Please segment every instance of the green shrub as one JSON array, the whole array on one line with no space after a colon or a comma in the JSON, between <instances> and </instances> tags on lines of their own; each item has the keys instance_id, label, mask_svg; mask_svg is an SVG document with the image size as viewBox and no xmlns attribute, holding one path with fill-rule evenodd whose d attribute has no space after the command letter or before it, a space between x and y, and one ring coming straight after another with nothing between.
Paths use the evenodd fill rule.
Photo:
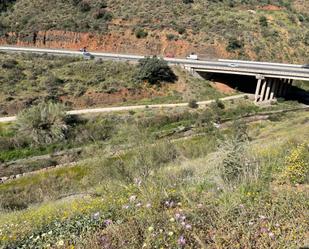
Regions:
<instances>
[{"instance_id":1,"label":"green shrub","mask_svg":"<svg viewBox=\"0 0 309 249\"><path fill-rule=\"evenodd\" d=\"M184 34L186 31L187 30L183 27L179 27L177 30L178 33L180 34Z\"/></svg>"},{"instance_id":2,"label":"green shrub","mask_svg":"<svg viewBox=\"0 0 309 249\"><path fill-rule=\"evenodd\" d=\"M228 44L226 48L227 51L230 52L237 50L242 49L244 45L243 42L234 37L233 37L229 39Z\"/></svg>"},{"instance_id":3,"label":"green shrub","mask_svg":"<svg viewBox=\"0 0 309 249\"><path fill-rule=\"evenodd\" d=\"M7 69L11 69L15 68L18 64L19 63L15 60L13 59L10 59L6 60L6 61L2 63L2 68Z\"/></svg>"},{"instance_id":4,"label":"green shrub","mask_svg":"<svg viewBox=\"0 0 309 249\"><path fill-rule=\"evenodd\" d=\"M141 38L146 38L148 36L148 32L141 28L138 28L135 32L135 36L140 39Z\"/></svg>"},{"instance_id":5,"label":"green shrub","mask_svg":"<svg viewBox=\"0 0 309 249\"><path fill-rule=\"evenodd\" d=\"M89 140L94 142L103 141L111 137L112 135L115 131L115 121L112 120L108 118L94 118L87 121L86 124L81 124L80 127L76 128L73 133L74 134L70 134L70 138L71 137L75 140L81 143L88 142Z\"/></svg>"},{"instance_id":6,"label":"green shrub","mask_svg":"<svg viewBox=\"0 0 309 249\"><path fill-rule=\"evenodd\" d=\"M194 0L182 0L184 4L189 4L194 3Z\"/></svg>"},{"instance_id":7,"label":"green shrub","mask_svg":"<svg viewBox=\"0 0 309 249\"><path fill-rule=\"evenodd\" d=\"M268 22L266 17L265 16L261 16L259 20L260 25L263 27L267 27L268 26Z\"/></svg>"},{"instance_id":8,"label":"green shrub","mask_svg":"<svg viewBox=\"0 0 309 249\"><path fill-rule=\"evenodd\" d=\"M176 35L172 34L167 34L166 37L169 41L176 40L177 40L178 37Z\"/></svg>"},{"instance_id":9,"label":"green shrub","mask_svg":"<svg viewBox=\"0 0 309 249\"><path fill-rule=\"evenodd\" d=\"M196 100L190 100L188 104L189 107L194 109L198 108L198 104Z\"/></svg>"},{"instance_id":10,"label":"green shrub","mask_svg":"<svg viewBox=\"0 0 309 249\"><path fill-rule=\"evenodd\" d=\"M21 136L25 136L30 138L34 144L46 144L66 139L69 128L66 122L66 116L65 109L62 105L49 102L50 103L42 103L38 105L25 110L18 114L16 123L17 133Z\"/></svg>"},{"instance_id":11,"label":"green shrub","mask_svg":"<svg viewBox=\"0 0 309 249\"><path fill-rule=\"evenodd\" d=\"M82 12L87 12L91 10L91 6L89 0L83 0L79 3L79 7Z\"/></svg>"},{"instance_id":12,"label":"green shrub","mask_svg":"<svg viewBox=\"0 0 309 249\"><path fill-rule=\"evenodd\" d=\"M135 76L135 78L139 81L147 81L151 84L156 84L160 82L160 81L169 82L175 82L177 79L177 77L169 66L167 62L155 56L153 57L147 57L139 61L138 70Z\"/></svg>"},{"instance_id":13,"label":"green shrub","mask_svg":"<svg viewBox=\"0 0 309 249\"><path fill-rule=\"evenodd\" d=\"M99 8L96 12L95 10L94 17L96 19L102 19L106 21L108 21L112 20L112 14L104 9L102 7L100 10Z\"/></svg>"}]
</instances>

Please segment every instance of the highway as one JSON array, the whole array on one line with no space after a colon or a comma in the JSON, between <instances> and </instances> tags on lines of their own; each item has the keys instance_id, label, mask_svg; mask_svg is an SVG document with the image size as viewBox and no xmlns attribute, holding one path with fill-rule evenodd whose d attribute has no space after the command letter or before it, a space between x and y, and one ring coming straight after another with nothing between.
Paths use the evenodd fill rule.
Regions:
<instances>
[{"instance_id":1,"label":"highway","mask_svg":"<svg viewBox=\"0 0 309 249\"><path fill-rule=\"evenodd\" d=\"M179 65L196 72L220 73L253 76L261 75L267 78L278 78L300 80L309 81L309 69L305 68L301 65L287 64L264 62L233 60L226 60L222 59L214 60L193 60L177 58L164 58L170 65ZM7 52L34 53L68 56L83 56L81 51L77 51L54 49L30 48L22 47L0 46L0 51ZM104 60L127 61L136 62L145 56L108 53L90 52L95 58Z\"/></svg>"}]
</instances>

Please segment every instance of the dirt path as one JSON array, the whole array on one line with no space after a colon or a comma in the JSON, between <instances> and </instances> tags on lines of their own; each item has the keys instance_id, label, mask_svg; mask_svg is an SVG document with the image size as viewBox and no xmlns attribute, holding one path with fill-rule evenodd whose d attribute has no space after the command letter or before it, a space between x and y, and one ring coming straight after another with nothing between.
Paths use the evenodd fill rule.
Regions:
<instances>
[{"instance_id":1,"label":"dirt path","mask_svg":"<svg viewBox=\"0 0 309 249\"><path fill-rule=\"evenodd\" d=\"M173 104L166 104L144 105L127 106L109 107L91 109L73 110L67 112L67 114L72 115L79 115L95 113L116 112L134 110L149 108L164 108L179 107L183 107L188 106L188 103L175 103ZM250 97L250 94L241 94L239 95L231 96L222 98L219 100L224 101L225 101L243 98L245 98L245 96ZM9 117L4 117L0 118L0 123L11 122L17 121L16 120L17 116L13 116ZM203 101L197 102L199 106L203 106L208 105L216 101L217 100L206 100L208 101Z\"/></svg>"}]
</instances>

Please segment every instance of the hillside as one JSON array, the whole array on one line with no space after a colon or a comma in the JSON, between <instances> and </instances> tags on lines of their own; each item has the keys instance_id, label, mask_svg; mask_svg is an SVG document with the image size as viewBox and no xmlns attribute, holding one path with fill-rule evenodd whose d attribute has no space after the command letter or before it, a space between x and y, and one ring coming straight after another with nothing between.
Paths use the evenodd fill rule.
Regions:
<instances>
[{"instance_id":1,"label":"hillside","mask_svg":"<svg viewBox=\"0 0 309 249\"><path fill-rule=\"evenodd\" d=\"M2 4L1 23L1 43L36 46L61 47L75 49L86 46L91 50L143 54L172 54L176 56L184 56L193 50L206 58L221 57L246 58L262 60L301 63L305 63L309 55L309 22L308 1L303 0L274 0L264 1L250 0L246 1L234 0L215 1L205 0L194 0L158 1L142 0L128 1L120 0L114 1L74 0L70 1L19 0L15 1L3 1L11 4Z\"/></svg>"},{"instance_id":2,"label":"hillside","mask_svg":"<svg viewBox=\"0 0 309 249\"><path fill-rule=\"evenodd\" d=\"M79 119L71 119L65 138L49 143L47 133L41 133L42 140L34 140L38 133L31 133L26 129L20 130L25 124L27 115L16 124L0 125L1 164L0 177L18 174L15 178L0 184L0 248L149 248L228 248L235 244L240 248L298 248L308 246L308 224L306 220L308 208L308 143L309 135L308 128L309 112L271 113L275 110L286 109L286 104L263 108L256 107L246 99L236 101L214 104L208 107L197 109L183 108L159 110L146 109L135 112L125 112L112 115L86 116ZM63 150L62 154L39 158L34 156L53 152ZM213 125L220 120L220 127ZM33 170L32 174L22 175ZM11 162L19 158L24 160Z\"/></svg>"},{"instance_id":3,"label":"hillside","mask_svg":"<svg viewBox=\"0 0 309 249\"><path fill-rule=\"evenodd\" d=\"M168 84L163 83L152 85L145 82L141 82L135 79L135 75L138 69L137 65L131 63L94 60L85 60L79 57L75 58L43 55L19 54L10 54L0 53L0 116L17 114L20 110L45 101L51 100L64 103L72 109L79 109L83 108L124 105L143 104L187 102L191 100L203 100L214 99L226 95L212 87L210 81L195 78L185 70L179 67L174 67L173 70L177 78L176 82Z\"/></svg>"}]
</instances>

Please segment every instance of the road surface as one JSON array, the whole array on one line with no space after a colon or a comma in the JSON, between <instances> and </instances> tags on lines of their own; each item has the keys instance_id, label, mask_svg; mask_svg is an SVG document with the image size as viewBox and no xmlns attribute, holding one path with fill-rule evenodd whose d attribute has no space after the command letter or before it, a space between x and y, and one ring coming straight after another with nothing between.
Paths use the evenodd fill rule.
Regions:
<instances>
[{"instance_id":1,"label":"road surface","mask_svg":"<svg viewBox=\"0 0 309 249\"><path fill-rule=\"evenodd\" d=\"M192 60L177 58L164 58L170 65L181 65L199 72L205 72L222 73L255 76L260 74L266 77L273 78L282 78L300 80L309 80L309 69L305 68L301 65L285 64L265 62L246 61L236 60L225 60L221 59L217 60ZM35 53L68 56L82 56L82 52L78 51L52 49L30 48L6 46L0 46L0 51L9 52L14 52ZM108 53L90 52L95 58L99 58L103 60L128 61L136 62L145 56Z\"/></svg>"}]
</instances>

